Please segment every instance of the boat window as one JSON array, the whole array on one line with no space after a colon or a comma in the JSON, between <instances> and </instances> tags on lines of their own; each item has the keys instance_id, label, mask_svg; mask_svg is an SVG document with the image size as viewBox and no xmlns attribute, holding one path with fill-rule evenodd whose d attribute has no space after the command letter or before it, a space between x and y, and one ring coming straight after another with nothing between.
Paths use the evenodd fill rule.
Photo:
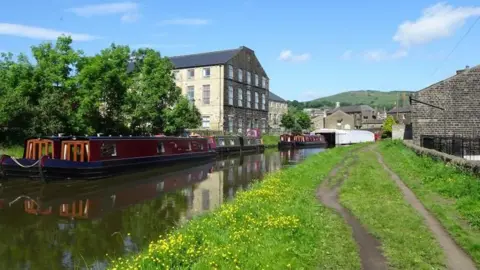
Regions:
<instances>
[{"instance_id":1,"label":"boat window","mask_svg":"<svg viewBox=\"0 0 480 270\"><path fill-rule=\"evenodd\" d=\"M230 142L231 145L235 145L235 143L233 139L231 139Z\"/></svg>"},{"instance_id":2,"label":"boat window","mask_svg":"<svg viewBox=\"0 0 480 270\"><path fill-rule=\"evenodd\" d=\"M190 141L188 145L188 150L191 151L192 151L192 144Z\"/></svg>"},{"instance_id":3,"label":"boat window","mask_svg":"<svg viewBox=\"0 0 480 270\"><path fill-rule=\"evenodd\" d=\"M218 139L219 145L224 146L225 144L224 140L222 139Z\"/></svg>"},{"instance_id":4,"label":"boat window","mask_svg":"<svg viewBox=\"0 0 480 270\"><path fill-rule=\"evenodd\" d=\"M204 150L204 145L202 144L204 143L200 144L200 150Z\"/></svg>"},{"instance_id":5,"label":"boat window","mask_svg":"<svg viewBox=\"0 0 480 270\"><path fill-rule=\"evenodd\" d=\"M161 154L165 153L165 150L163 142L158 142L157 145L157 154Z\"/></svg>"},{"instance_id":6,"label":"boat window","mask_svg":"<svg viewBox=\"0 0 480 270\"><path fill-rule=\"evenodd\" d=\"M102 143L101 148L101 156L104 157L115 157L117 156L117 152L116 145L115 143Z\"/></svg>"}]
</instances>

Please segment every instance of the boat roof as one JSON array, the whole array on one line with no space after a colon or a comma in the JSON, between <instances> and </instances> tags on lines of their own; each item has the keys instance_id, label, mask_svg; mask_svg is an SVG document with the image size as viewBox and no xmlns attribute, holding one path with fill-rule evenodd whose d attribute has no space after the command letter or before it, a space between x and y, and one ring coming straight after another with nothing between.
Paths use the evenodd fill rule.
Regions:
<instances>
[{"instance_id":1,"label":"boat roof","mask_svg":"<svg viewBox=\"0 0 480 270\"><path fill-rule=\"evenodd\" d=\"M94 141L99 140L103 141L108 140L173 140L171 139L178 140L190 140L207 139L202 137L186 137L164 136L132 136L127 136L51 136L31 137L27 139L40 139L63 140L85 140Z\"/></svg>"}]
</instances>

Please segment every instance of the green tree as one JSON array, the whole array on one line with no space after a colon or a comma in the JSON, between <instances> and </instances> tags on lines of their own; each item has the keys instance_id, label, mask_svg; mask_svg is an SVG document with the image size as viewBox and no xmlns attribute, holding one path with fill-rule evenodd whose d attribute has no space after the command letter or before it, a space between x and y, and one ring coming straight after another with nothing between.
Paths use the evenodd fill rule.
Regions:
<instances>
[{"instance_id":1,"label":"green tree","mask_svg":"<svg viewBox=\"0 0 480 270\"><path fill-rule=\"evenodd\" d=\"M386 137L391 137L392 133L392 126L397 123L393 117L393 116L390 115L384 120L382 130Z\"/></svg>"},{"instance_id":2,"label":"green tree","mask_svg":"<svg viewBox=\"0 0 480 270\"><path fill-rule=\"evenodd\" d=\"M295 124L296 123L295 118L293 114L289 112L290 113L284 114L283 114L280 123L281 121L281 126L288 130L292 130L290 129L294 128Z\"/></svg>"},{"instance_id":3,"label":"green tree","mask_svg":"<svg viewBox=\"0 0 480 270\"><path fill-rule=\"evenodd\" d=\"M166 114L165 113L166 121L165 126L163 130L166 134L170 134L177 135L182 133L186 129L191 129L198 128L201 124L201 115L199 111L194 104L190 102L185 96L181 96L176 104L173 109L168 110Z\"/></svg>"},{"instance_id":4,"label":"green tree","mask_svg":"<svg viewBox=\"0 0 480 270\"><path fill-rule=\"evenodd\" d=\"M122 109L125 103L125 96L131 84L131 79L127 71L127 67L130 55L130 49L126 46L118 46L113 44L108 48L103 50L98 54L92 57L85 57L79 66L78 80L79 82L79 91L77 101L79 105L76 114L77 131L82 130L90 134L97 132L106 133L113 133L120 132L125 129L124 124L125 121Z\"/></svg>"},{"instance_id":5,"label":"green tree","mask_svg":"<svg viewBox=\"0 0 480 270\"><path fill-rule=\"evenodd\" d=\"M302 130L305 130L310 129L310 128L312 124L310 116L306 113L302 111L300 111L296 113L296 121L299 125Z\"/></svg>"},{"instance_id":6,"label":"green tree","mask_svg":"<svg viewBox=\"0 0 480 270\"><path fill-rule=\"evenodd\" d=\"M133 56L136 61L131 90L127 92L127 101L123 109L127 115L127 123L133 131L152 132L163 131L165 124L167 109L172 108L180 98L181 94L181 89L176 86L172 72L173 65L168 58L161 57L160 53L150 49L142 49L133 53Z\"/></svg>"},{"instance_id":7,"label":"green tree","mask_svg":"<svg viewBox=\"0 0 480 270\"><path fill-rule=\"evenodd\" d=\"M36 63L33 76L34 84L33 89L38 97L38 103L34 110L36 114L32 120L33 128L40 134L55 134L61 132L71 133L75 131L73 127L73 117L78 86L76 74L77 65L84 53L80 51L76 51L71 47L72 41L71 37L60 36L57 40L56 44L48 43L43 43L38 46L32 46L32 52Z\"/></svg>"}]
</instances>

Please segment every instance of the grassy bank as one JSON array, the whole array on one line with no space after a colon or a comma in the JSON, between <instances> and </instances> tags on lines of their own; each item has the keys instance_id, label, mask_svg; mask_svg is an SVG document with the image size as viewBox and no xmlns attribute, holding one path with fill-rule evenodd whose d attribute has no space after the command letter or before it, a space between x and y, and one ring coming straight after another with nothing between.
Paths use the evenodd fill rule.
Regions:
<instances>
[{"instance_id":1,"label":"grassy bank","mask_svg":"<svg viewBox=\"0 0 480 270\"><path fill-rule=\"evenodd\" d=\"M476 177L458 170L439 161L435 161L428 157L422 157L418 156L400 142L393 142L382 142L379 148L388 166L399 175L402 179L415 193L429 211L434 214L444 227L463 249L469 253L480 268L480 180Z\"/></svg>"},{"instance_id":2,"label":"grassy bank","mask_svg":"<svg viewBox=\"0 0 480 270\"><path fill-rule=\"evenodd\" d=\"M0 155L4 154L19 158L22 157L23 157L23 150L24 152L23 146L14 146L4 147L0 145Z\"/></svg>"},{"instance_id":3,"label":"grassy bank","mask_svg":"<svg viewBox=\"0 0 480 270\"><path fill-rule=\"evenodd\" d=\"M422 218L404 199L402 193L378 161L374 153L370 151L359 152L358 162L353 165L349 178L341 188L340 201L345 207L349 208L365 227L371 233L381 241L383 252L390 266L396 269L440 269L445 268L442 250L429 230L424 223Z\"/></svg>"},{"instance_id":4,"label":"grassy bank","mask_svg":"<svg viewBox=\"0 0 480 270\"><path fill-rule=\"evenodd\" d=\"M250 190L241 193L230 203L226 203L212 213L196 218L160 240L152 242L146 250L132 258L121 258L113 261L111 267L121 269L136 267L143 269L209 269L213 268L228 269L310 269L318 267L322 269L360 269L360 264L357 249L351 237L351 232L340 217L321 205L315 197L315 190L332 169L354 146L329 150L309 158L297 166L269 175L261 182L255 183Z\"/></svg>"},{"instance_id":5,"label":"grassy bank","mask_svg":"<svg viewBox=\"0 0 480 270\"><path fill-rule=\"evenodd\" d=\"M266 147L277 147L278 145L279 139L279 135L262 135L262 139L265 146Z\"/></svg>"}]
</instances>

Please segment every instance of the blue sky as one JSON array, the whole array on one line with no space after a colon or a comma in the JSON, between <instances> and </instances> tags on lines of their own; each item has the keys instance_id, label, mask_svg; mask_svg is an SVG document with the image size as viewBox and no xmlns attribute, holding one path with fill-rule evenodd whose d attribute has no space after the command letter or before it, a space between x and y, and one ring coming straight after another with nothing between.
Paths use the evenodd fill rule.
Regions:
<instances>
[{"instance_id":1,"label":"blue sky","mask_svg":"<svg viewBox=\"0 0 480 270\"><path fill-rule=\"evenodd\" d=\"M0 51L28 52L30 46L46 40L52 40L60 33L70 33L75 40L74 47L83 50L88 54L94 54L113 42L133 47L148 46L156 49L166 56L234 48L244 45L253 49L271 79L270 87L273 92L287 99L307 100L348 90L365 89L392 90L417 90L454 74L456 69L479 64L480 21L447 60L447 55L480 15L480 2L473 0L460 0L445 2L423 0L407 1L302 1L239 0L235 1L214 0L200 1L183 0L179 1L139 1L61 0L39 1L16 0L3 2L0 20Z\"/></svg>"}]
</instances>

